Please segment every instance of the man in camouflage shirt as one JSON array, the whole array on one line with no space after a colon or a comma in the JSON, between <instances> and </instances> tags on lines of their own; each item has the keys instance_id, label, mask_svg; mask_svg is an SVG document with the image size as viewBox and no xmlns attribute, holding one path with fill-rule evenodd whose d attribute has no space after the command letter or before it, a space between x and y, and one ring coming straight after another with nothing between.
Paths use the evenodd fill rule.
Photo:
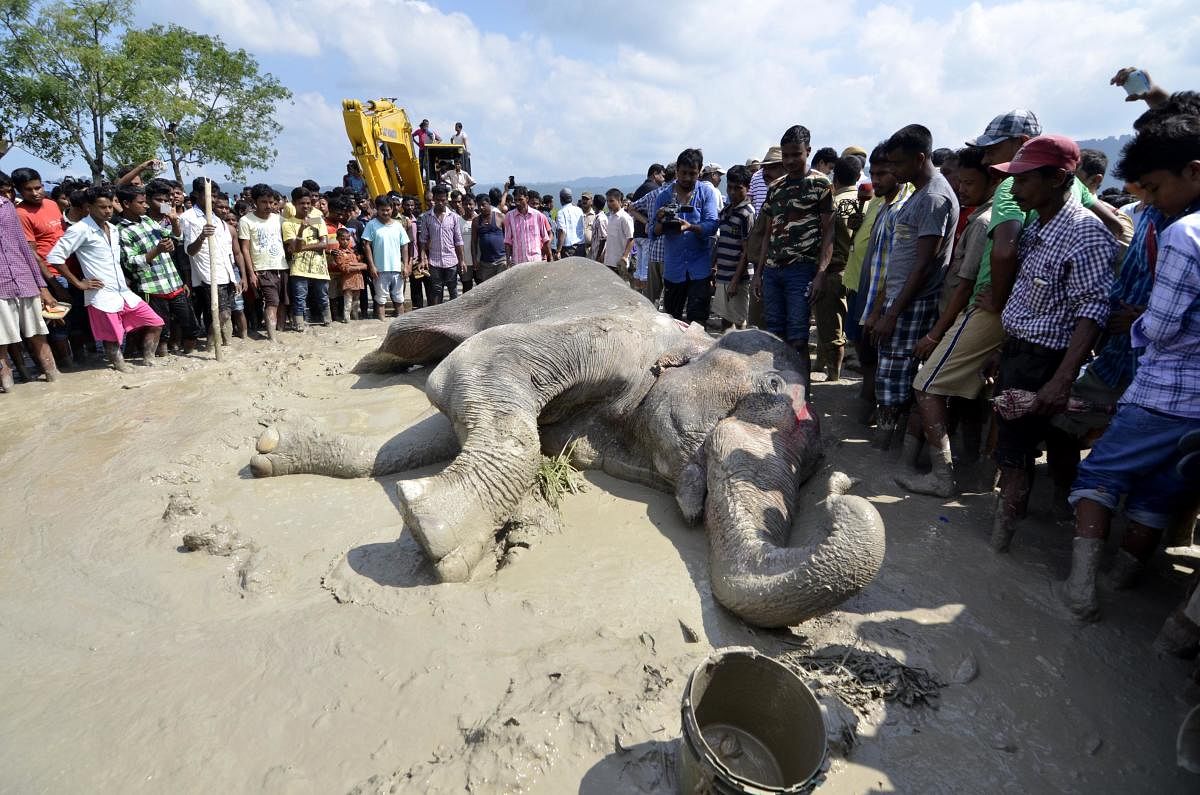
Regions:
<instances>
[{"instance_id":1,"label":"man in camouflage shirt","mask_svg":"<svg viewBox=\"0 0 1200 795\"><path fill-rule=\"evenodd\" d=\"M786 131L781 140L782 157L786 175L771 185L761 211L769 227L758 260L766 265L755 272L754 292L762 297L766 329L785 340L799 352L804 363L806 379L809 371L808 339L812 299L820 295L833 252L833 208L831 182L821 174L810 175L807 166L810 144L810 133L804 126L796 125Z\"/></svg>"}]
</instances>

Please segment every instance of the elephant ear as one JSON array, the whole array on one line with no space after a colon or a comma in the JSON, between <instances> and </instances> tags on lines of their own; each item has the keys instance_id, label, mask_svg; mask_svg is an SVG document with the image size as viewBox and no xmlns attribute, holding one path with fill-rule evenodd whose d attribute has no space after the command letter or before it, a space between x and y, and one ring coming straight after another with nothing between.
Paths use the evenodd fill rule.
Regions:
<instances>
[{"instance_id":1,"label":"elephant ear","mask_svg":"<svg viewBox=\"0 0 1200 795\"><path fill-rule=\"evenodd\" d=\"M685 519L689 524L696 524L702 519L707 493L707 460L704 444L697 451L681 470L676 480L676 500Z\"/></svg>"}]
</instances>

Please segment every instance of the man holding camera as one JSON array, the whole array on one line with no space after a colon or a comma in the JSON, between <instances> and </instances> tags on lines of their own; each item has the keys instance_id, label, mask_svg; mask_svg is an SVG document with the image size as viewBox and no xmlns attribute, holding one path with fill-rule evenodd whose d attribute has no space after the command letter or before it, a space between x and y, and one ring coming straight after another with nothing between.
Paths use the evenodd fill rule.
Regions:
<instances>
[{"instance_id":1,"label":"man holding camera","mask_svg":"<svg viewBox=\"0 0 1200 795\"><path fill-rule=\"evenodd\" d=\"M672 189L663 191L655 202L653 215L655 222L650 232L650 241L661 237L664 242L664 310L677 319L686 320L704 325L708 318L710 305L711 243L718 226L718 194L710 182L699 180L704 155L697 149L685 149L676 161L676 178Z\"/></svg>"}]
</instances>

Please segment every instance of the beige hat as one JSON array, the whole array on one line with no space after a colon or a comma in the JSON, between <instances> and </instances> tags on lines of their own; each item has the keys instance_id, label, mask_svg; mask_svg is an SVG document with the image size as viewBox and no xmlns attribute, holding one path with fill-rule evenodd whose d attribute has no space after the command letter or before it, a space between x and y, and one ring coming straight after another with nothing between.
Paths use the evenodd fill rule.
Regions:
<instances>
[{"instance_id":1,"label":"beige hat","mask_svg":"<svg viewBox=\"0 0 1200 795\"><path fill-rule=\"evenodd\" d=\"M850 155L855 155L863 158L867 158L867 152L861 147L852 145L847 147L842 151L841 156L844 157Z\"/></svg>"},{"instance_id":2,"label":"beige hat","mask_svg":"<svg viewBox=\"0 0 1200 795\"><path fill-rule=\"evenodd\" d=\"M754 158L750 158L745 161L745 167L749 168L757 165L761 165L761 161Z\"/></svg>"},{"instance_id":3,"label":"beige hat","mask_svg":"<svg viewBox=\"0 0 1200 795\"><path fill-rule=\"evenodd\" d=\"M776 145L770 147L760 163L763 165L782 163L782 151L781 146Z\"/></svg>"}]
</instances>

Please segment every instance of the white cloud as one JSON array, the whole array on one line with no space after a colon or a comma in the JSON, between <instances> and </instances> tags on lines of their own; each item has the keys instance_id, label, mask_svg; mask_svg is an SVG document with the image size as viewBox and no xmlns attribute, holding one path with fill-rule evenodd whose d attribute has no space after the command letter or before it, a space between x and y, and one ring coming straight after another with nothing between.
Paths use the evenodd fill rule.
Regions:
<instances>
[{"instance_id":1,"label":"white cloud","mask_svg":"<svg viewBox=\"0 0 1200 795\"><path fill-rule=\"evenodd\" d=\"M483 31L466 14L442 12L429 3L400 0L309 0L302 4L273 0L198 0L211 28L238 46L315 57L298 62L315 74L337 72L363 99L395 95L417 120L427 116L445 137L459 119L471 134L476 172L487 179L512 173L529 180L642 171L648 162L668 160L686 146L703 145L707 159L727 164L762 154L788 125L801 122L811 129L815 146L870 145L906 123L921 122L933 129L938 145L957 146L980 132L992 116L1014 107L1032 107L1047 129L1084 138L1123 133L1138 110L1106 83L1116 68L1134 63L1146 67L1167 87L1183 88L1200 84L1200 60L1191 44L1200 32L1200 18L1176 0L1131 3L1112 0L1027 0L934 11L929 5L765 2L732 5L675 1L629 6L623 21L600 6L526 3L520 36ZM285 128L275 175L316 174L327 180L340 172L346 150L338 96L302 96L280 115ZM306 87L295 83L300 69L280 76L297 91Z\"/></svg>"}]
</instances>

